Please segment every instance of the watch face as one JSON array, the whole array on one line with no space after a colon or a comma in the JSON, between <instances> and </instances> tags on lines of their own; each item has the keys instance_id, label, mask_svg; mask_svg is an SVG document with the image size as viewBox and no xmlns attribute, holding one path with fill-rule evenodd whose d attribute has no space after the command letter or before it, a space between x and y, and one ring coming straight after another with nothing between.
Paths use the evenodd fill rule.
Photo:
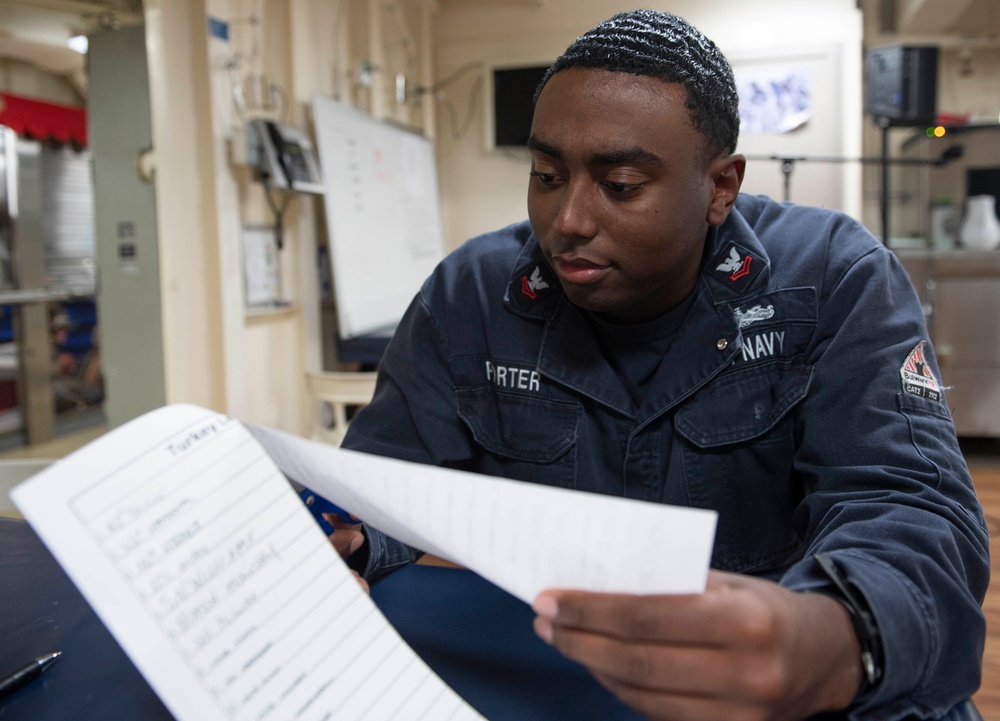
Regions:
<instances>
[{"instance_id":1,"label":"watch face","mask_svg":"<svg viewBox=\"0 0 1000 721\"><path fill-rule=\"evenodd\" d=\"M880 675L879 670L875 663L873 655L870 651L863 651L861 659L864 672L867 683L870 686L875 684Z\"/></svg>"}]
</instances>

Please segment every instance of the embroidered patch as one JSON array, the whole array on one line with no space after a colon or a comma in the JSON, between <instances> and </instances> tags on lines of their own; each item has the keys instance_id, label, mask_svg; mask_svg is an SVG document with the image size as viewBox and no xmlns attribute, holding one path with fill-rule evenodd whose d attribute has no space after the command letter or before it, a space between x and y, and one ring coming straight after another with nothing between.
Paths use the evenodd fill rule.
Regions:
<instances>
[{"instance_id":1,"label":"embroidered patch","mask_svg":"<svg viewBox=\"0 0 1000 721\"><path fill-rule=\"evenodd\" d=\"M720 264L716 268L717 271L729 274L729 280L734 282L750 273L751 266L753 259L752 255L741 256L734 245L730 248L728 257Z\"/></svg>"},{"instance_id":2,"label":"embroidered patch","mask_svg":"<svg viewBox=\"0 0 1000 721\"><path fill-rule=\"evenodd\" d=\"M940 402L942 398L941 385L931 369L926 362L924 350L927 341L920 341L909 354L900 370L904 392L926 398L930 400Z\"/></svg>"},{"instance_id":3,"label":"embroidered patch","mask_svg":"<svg viewBox=\"0 0 1000 721\"><path fill-rule=\"evenodd\" d=\"M487 380L495 385L503 388L523 390L538 392L540 388L540 374L535 370L529 368L502 364L487 359L485 366Z\"/></svg>"},{"instance_id":4,"label":"embroidered patch","mask_svg":"<svg viewBox=\"0 0 1000 721\"><path fill-rule=\"evenodd\" d=\"M522 293L532 299L536 299L538 291L549 288L549 284L542 278L540 267L536 266L530 278L526 275L522 276Z\"/></svg>"},{"instance_id":5,"label":"embroidered patch","mask_svg":"<svg viewBox=\"0 0 1000 721\"><path fill-rule=\"evenodd\" d=\"M760 305L757 305L745 311L740 308L735 308L734 311L740 330L758 321L765 320L773 317L775 313L773 305L769 305L765 308Z\"/></svg>"}]
</instances>

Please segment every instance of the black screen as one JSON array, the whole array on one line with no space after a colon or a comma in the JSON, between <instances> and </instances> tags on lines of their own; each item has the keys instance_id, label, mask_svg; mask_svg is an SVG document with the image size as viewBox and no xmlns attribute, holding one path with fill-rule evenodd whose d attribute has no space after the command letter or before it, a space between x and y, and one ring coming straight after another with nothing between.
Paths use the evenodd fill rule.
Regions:
<instances>
[{"instance_id":1,"label":"black screen","mask_svg":"<svg viewBox=\"0 0 1000 721\"><path fill-rule=\"evenodd\" d=\"M529 137L533 111L533 95L549 66L505 69L494 69L493 74L493 85L494 89L493 102L494 126L495 130L494 143L496 147L513 146L525 147Z\"/></svg>"},{"instance_id":2,"label":"black screen","mask_svg":"<svg viewBox=\"0 0 1000 721\"><path fill-rule=\"evenodd\" d=\"M872 115L883 119L893 126L921 126L934 124L936 120L938 47L901 46L897 45L870 49L865 56L866 95L866 110Z\"/></svg>"}]
</instances>

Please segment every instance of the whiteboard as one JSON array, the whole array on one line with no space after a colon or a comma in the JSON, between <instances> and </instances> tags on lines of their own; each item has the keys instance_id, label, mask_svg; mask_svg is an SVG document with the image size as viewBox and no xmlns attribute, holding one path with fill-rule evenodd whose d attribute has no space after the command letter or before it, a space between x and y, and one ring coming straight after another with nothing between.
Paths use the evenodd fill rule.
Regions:
<instances>
[{"instance_id":1,"label":"whiteboard","mask_svg":"<svg viewBox=\"0 0 1000 721\"><path fill-rule=\"evenodd\" d=\"M320 165L326 188L324 199L339 337L347 339L395 327L425 279L445 255L433 144L421 135L381 121L334 100L318 97L313 100L314 121Z\"/></svg>"}]
</instances>

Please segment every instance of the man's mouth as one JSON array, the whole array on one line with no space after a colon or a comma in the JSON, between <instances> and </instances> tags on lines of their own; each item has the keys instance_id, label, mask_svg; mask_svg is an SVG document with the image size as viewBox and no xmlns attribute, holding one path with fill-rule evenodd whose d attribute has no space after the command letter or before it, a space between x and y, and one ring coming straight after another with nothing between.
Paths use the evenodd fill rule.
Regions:
<instances>
[{"instance_id":1,"label":"man's mouth","mask_svg":"<svg viewBox=\"0 0 1000 721\"><path fill-rule=\"evenodd\" d=\"M584 284L596 282L602 278L611 268L610 264L604 263L599 263L580 257L570 257L556 256L551 260L555 270L561 280L573 284Z\"/></svg>"}]
</instances>

